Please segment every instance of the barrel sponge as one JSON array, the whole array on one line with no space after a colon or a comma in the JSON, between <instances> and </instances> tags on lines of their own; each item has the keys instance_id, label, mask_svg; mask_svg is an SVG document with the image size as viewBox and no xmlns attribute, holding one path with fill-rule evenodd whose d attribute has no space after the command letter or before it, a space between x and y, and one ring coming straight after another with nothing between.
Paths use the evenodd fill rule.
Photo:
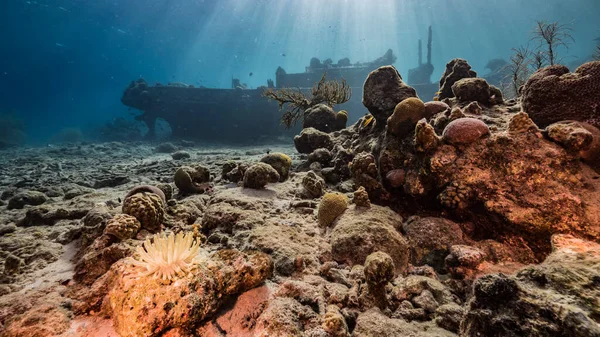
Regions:
<instances>
[{"instance_id":1,"label":"barrel sponge","mask_svg":"<svg viewBox=\"0 0 600 337\"><path fill-rule=\"evenodd\" d=\"M126 214L118 214L108 221L103 234L108 234L114 236L120 240L124 240L132 238L136 235L139 230L141 226L140 222L134 217L130 215Z\"/></svg>"},{"instance_id":2,"label":"barrel sponge","mask_svg":"<svg viewBox=\"0 0 600 337\"><path fill-rule=\"evenodd\" d=\"M335 192L331 193L326 193L319 204L317 217L318 221L320 227L327 227L331 225L335 220L339 216L347 209L348 205L348 198L343 194Z\"/></svg>"},{"instance_id":3,"label":"barrel sponge","mask_svg":"<svg viewBox=\"0 0 600 337\"><path fill-rule=\"evenodd\" d=\"M418 98L414 97L410 97L397 104L392 115L387 119L388 132L398 136L402 136L414 130L414 127L419 120L423 118L428 118L427 114L428 110L425 108L425 104Z\"/></svg>"},{"instance_id":4,"label":"barrel sponge","mask_svg":"<svg viewBox=\"0 0 600 337\"><path fill-rule=\"evenodd\" d=\"M289 171L292 164L292 159L287 155L283 153L279 153L275 152L277 153L272 153L268 154L261 159L261 162L265 163L273 167L278 173L280 177L278 181L284 181L289 175Z\"/></svg>"},{"instance_id":5,"label":"barrel sponge","mask_svg":"<svg viewBox=\"0 0 600 337\"><path fill-rule=\"evenodd\" d=\"M123 213L133 216L140 222L141 227L151 232L159 232L164 217L165 209L163 199L158 194L146 192L141 192L129 196L124 200L122 208Z\"/></svg>"},{"instance_id":6,"label":"barrel sponge","mask_svg":"<svg viewBox=\"0 0 600 337\"><path fill-rule=\"evenodd\" d=\"M523 87L522 94L522 108L537 125L543 128L555 122L566 120L572 120L588 123L596 127L600 127L600 105L599 101L600 91L600 61L594 61L583 64L571 74L566 66L554 65L538 70L529 78Z\"/></svg>"}]
</instances>

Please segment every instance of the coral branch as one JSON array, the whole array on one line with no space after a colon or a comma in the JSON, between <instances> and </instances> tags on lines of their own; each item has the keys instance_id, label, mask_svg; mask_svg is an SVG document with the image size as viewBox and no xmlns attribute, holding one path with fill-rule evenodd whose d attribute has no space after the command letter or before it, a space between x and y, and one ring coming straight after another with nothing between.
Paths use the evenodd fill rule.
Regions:
<instances>
[{"instance_id":1,"label":"coral branch","mask_svg":"<svg viewBox=\"0 0 600 337\"><path fill-rule=\"evenodd\" d=\"M325 81L326 73L324 73L320 81L312 87L310 96L306 94L299 88L294 89L290 88L285 88L278 90L274 90L270 88L265 90L262 95L270 100L274 100L278 102L280 110L287 108L282 115L281 122L286 128L290 128L299 121L304 119L304 112L309 108L318 104L326 104L332 107L337 104L341 104L347 102L351 97L351 89L344 79L340 81Z\"/></svg>"}]
</instances>

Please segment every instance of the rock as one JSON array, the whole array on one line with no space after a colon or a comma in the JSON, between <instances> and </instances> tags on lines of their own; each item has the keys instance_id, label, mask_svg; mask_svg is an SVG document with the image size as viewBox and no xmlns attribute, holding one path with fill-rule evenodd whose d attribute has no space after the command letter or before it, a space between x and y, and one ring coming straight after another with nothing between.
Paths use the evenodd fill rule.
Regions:
<instances>
[{"instance_id":1,"label":"rock","mask_svg":"<svg viewBox=\"0 0 600 337\"><path fill-rule=\"evenodd\" d=\"M545 130L549 138L561 145L569 152L579 152L588 150L592 143L594 138L591 132L586 129L578 121L561 121L549 125Z\"/></svg>"},{"instance_id":2,"label":"rock","mask_svg":"<svg viewBox=\"0 0 600 337\"><path fill-rule=\"evenodd\" d=\"M234 161L227 161L222 165L221 178L224 179L228 179L227 176L230 172L238 166L238 164Z\"/></svg>"},{"instance_id":3,"label":"rock","mask_svg":"<svg viewBox=\"0 0 600 337\"><path fill-rule=\"evenodd\" d=\"M474 283L474 296L469 303L466 315L461 327L461 335L471 336L500 335L504 336L513 335L541 337L550 335L563 336L600 336L600 326L595 318L599 312L600 287L596 285L600 277L600 245L565 235L557 235L552 238L554 250L541 265L525 267L514 276L507 276L500 274L492 274L481 277Z\"/></svg>"},{"instance_id":4,"label":"rock","mask_svg":"<svg viewBox=\"0 0 600 337\"><path fill-rule=\"evenodd\" d=\"M441 113L445 111L450 109L449 105L443 102L439 101L429 101L424 103L426 112L425 114L429 116L433 116L439 113Z\"/></svg>"},{"instance_id":5,"label":"rock","mask_svg":"<svg viewBox=\"0 0 600 337\"><path fill-rule=\"evenodd\" d=\"M489 99L491 95L489 86L486 80L482 78L464 78L455 82L451 87L453 94L459 101L464 102L478 102L485 105L489 104Z\"/></svg>"},{"instance_id":6,"label":"rock","mask_svg":"<svg viewBox=\"0 0 600 337\"><path fill-rule=\"evenodd\" d=\"M387 120L387 131L399 137L403 137L408 134L412 134L414 128L418 121L424 118L426 119L430 117L427 113L424 103L419 99L415 97L410 97L397 104L391 116Z\"/></svg>"},{"instance_id":7,"label":"rock","mask_svg":"<svg viewBox=\"0 0 600 337\"><path fill-rule=\"evenodd\" d=\"M458 335L438 327L431 322L419 323L421 322L408 322L402 319L397 319L389 318L381 313L379 309L374 308L360 314L357 319L355 328L353 332L353 336L358 337L406 336L417 337L429 337L433 336L440 337L457 337Z\"/></svg>"},{"instance_id":8,"label":"rock","mask_svg":"<svg viewBox=\"0 0 600 337\"><path fill-rule=\"evenodd\" d=\"M25 191L18 193L11 197L8 202L7 209L22 209L26 205L31 205L35 206L40 205L46 202L48 198L44 193L36 191Z\"/></svg>"},{"instance_id":9,"label":"rock","mask_svg":"<svg viewBox=\"0 0 600 337\"><path fill-rule=\"evenodd\" d=\"M309 306L303 305L293 298L283 297L276 297L271 301L257 320L256 327L256 331L263 331L262 336L304 336L306 330L320 325L320 320L317 314Z\"/></svg>"},{"instance_id":10,"label":"rock","mask_svg":"<svg viewBox=\"0 0 600 337\"><path fill-rule=\"evenodd\" d=\"M412 216L403 225L403 232L409 243L411 251L411 258L410 262L414 265L428 265L441 272L444 267L444 259L448 255L451 246L464 243L463 232L458 224L449 220L442 218Z\"/></svg>"},{"instance_id":11,"label":"rock","mask_svg":"<svg viewBox=\"0 0 600 337\"><path fill-rule=\"evenodd\" d=\"M130 182L131 180L129 177L125 176L114 176L109 178L95 181L93 188L98 189L108 187L114 187L122 185Z\"/></svg>"},{"instance_id":12,"label":"rock","mask_svg":"<svg viewBox=\"0 0 600 337\"><path fill-rule=\"evenodd\" d=\"M460 324L465 314L465 310L460 306L456 304L452 303L439 306L435 311L435 316L434 321L439 327L455 333L459 333Z\"/></svg>"},{"instance_id":13,"label":"rock","mask_svg":"<svg viewBox=\"0 0 600 337\"><path fill-rule=\"evenodd\" d=\"M446 68L440 80L440 89L439 100L454 97L452 86L458 81L465 78L473 78L477 76L476 72L470 69L472 68L465 59L455 58L446 64Z\"/></svg>"},{"instance_id":14,"label":"rock","mask_svg":"<svg viewBox=\"0 0 600 337\"><path fill-rule=\"evenodd\" d=\"M324 192L325 187L325 183L322 178L320 178L314 171L310 171L302 178L302 185L306 194L310 198L318 198L322 196Z\"/></svg>"},{"instance_id":15,"label":"rock","mask_svg":"<svg viewBox=\"0 0 600 337\"><path fill-rule=\"evenodd\" d=\"M11 223L12 224L8 224L0 225L0 236L1 236L15 232L17 228L16 225Z\"/></svg>"},{"instance_id":16,"label":"rock","mask_svg":"<svg viewBox=\"0 0 600 337\"><path fill-rule=\"evenodd\" d=\"M166 183L164 184L158 184L156 187L161 191L162 191L165 197L165 202L170 200L171 198L172 200L173 193L173 189L172 185Z\"/></svg>"},{"instance_id":17,"label":"rock","mask_svg":"<svg viewBox=\"0 0 600 337\"><path fill-rule=\"evenodd\" d=\"M538 126L545 127L553 123L565 120L573 120L588 123L596 127L600 127L600 110L598 106L598 97L600 90L600 61L594 61L583 64L571 74L567 67L560 65L548 66L537 71L529 77L522 90L522 108Z\"/></svg>"},{"instance_id":18,"label":"rock","mask_svg":"<svg viewBox=\"0 0 600 337\"><path fill-rule=\"evenodd\" d=\"M360 186L354 193L353 202L357 207L371 208L371 203L369 199L369 196L364 187Z\"/></svg>"},{"instance_id":19,"label":"rock","mask_svg":"<svg viewBox=\"0 0 600 337\"><path fill-rule=\"evenodd\" d=\"M191 194L196 193L203 193L210 188L210 184L207 183L210 181L210 173L209 169L201 165L197 165L193 167L185 166L180 167L176 172L174 176L174 180L175 184L179 190L183 193L187 193Z\"/></svg>"},{"instance_id":20,"label":"rock","mask_svg":"<svg viewBox=\"0 0 600 337\"><path fill-rule=\"evenodd\" d=\"M108 221L104 230L104 234L112 235L121 241L135 237L141 226L140 222L134 217L126 214L118 214Z\"/></svg>"},{"instance_id":21,"label":"rock","mask_svg":"<svg viewBox=\"0 0 600 337\"><path fill-rule=\"evenodd\" d=\"M584 128L593 135L593 139L588 149L579 151L579 156L589 165L597 170L600 170L600 129L589 124L588 123L580 122L580 126Z\"/></svg>"},{"instance_id":22,"label":"rock","mask_svg":"<svg viewBox=\"0 0 600 337\"><path fill-rule=\"evenodd\" d=\"M363 87L363 104L375 118L378 125L385 125L387 120L392 114L397 104L410 97L417 97L415 89L405 84L402 79L398 71L392 66L383 66L371 72L368 76Z\"/></svg>"},{"instance_id":23,"label":"rock","mask_svg":"<svg viewBox=\"0 0 600 337\"><path fill-rule=\"evenodd\" d=\"M163 198L155 193L141 192L128 196L123 202L122 211L126 214L133 216L140 222L141 227L153 233L159 232L162 224L165 212L165 204Z\"/></svg>"},{"instance_id":24,"label":"rock","mask_svg":"<svg viewBox=\"0 0 600 337\"><path fill-rule=\"evenodd\" d=\"M89 194L94 192L94 190L90 188L86 188L81 186L76 186L74 187L69 189L65 191L64 196L63 198L66 200L70 200L78 196Z\"/></svg>"},{"instance_id":25,"label":"rock","mask_svg":"<svg viewBox=\"0 0 600 337\"><path fill-rule=\"evenodd\" d=\"M270 165L265 163L260 162L252 165L245 171L243 181L243 185L245 188L262 189L269 183L275 183L280 181L280 176L278 172Z\"/></svg>"},{"instance_id":26,"label":"rock","mask_svg":"<svg viewBox=\"0 0 600 337\"><path fill-rule=\"evenodd\" d=\"M324 165L330 164L331 159L332 161L332 156L331 151L330 151L326 148L319 148L310 153L308 157L308 161L312 163L314 162L318 162Z\"/></svg>"},{"instance_id":27,"label":"rock","mask_svg":"<svg viewBox=\"0 0 600 337\"><path fill-rule=\"evenodd\" d=\"M481 115L483 110L482 109L482 108L478 102L479 101L470 101L472 102L465 106L463 112L466 114L477 115Z\"/></svg>"},{"instance_id":28,"label":"rock","mask_svg":"<svg viewBox=\"0 0 600 337\"><path fill-rule=\"evenodd\" d=\"M335 221L331 236L331 242L333 259L341 263L345 263L351 266L358 264L362 265L369 254L379 251L389 254L393 259L396 275L402 272L407 268L409 252L408 242L397 230L402 226L402 217L388 208L375 205L368 209L351 207L347 210Z\"/></svg>"},{"instance_id":29,"label":"rock","mask_svg":"<svg viewBox=\"0 0 600 337\"><path fill-rule=\"evenodd\" d=\"M171 155L174 161L175 160L179 160L192 158L188 152L182 150L172 153Z\"/></svg>"},{"instance_id":30,"label":"rock","mask_svg":"<svg viewBox=\"0 0 600 337\"><path fill-rule=\"evenodd\" d=\"M116 237L106 235L102 235L91 244L75 265L73 279L78 282L84 285L92 285L98 278L107 273L113 264L122 259L131 256L134 252L134 247L124 242L116 243Z\"/></svg>"},{"instance_id":31,"label":"rock","mask_svg":"<svg viewBox=\"0 0 600 337\"><path fill-rule=\"evenodd\" d=\"M478 119L472 118L460 118L449 123L444 130L442 134L442 140L453 145L463 145L471 143L490 133L488 126L485 123Z\"/></svg>"},{"instance_id":32,"label":"rock","mask_svg":"<svg viewBox=\"0 0 600 337\"><path fill-rule=\"evenodd\" d=\"M294 143L295 147L299 153L304 153L308 154L320 148L331 148L333 144L330 135L324 132L318 130L314 128L306 128L301 131L300 135L294 137Z\"/></svg>"},{"instance_id":33,"label":"rock","mask_svg":"<svg viewBox=\"0 0 600 337\"><path fill-rule=\"evenodd\" d=\"M4 261L4 273L10 275L18 274L21 268L25 263L24 260L10 253L9 252Z\"/></svg>"},{"instance_id":34,"label":"rock","mask_svg":"<svg viewBox=\"0 0 600 337\"><path fill-rule=\"evenodd\" d=\"M95 241L98 237L102 235L108 222L113 216L109 212L106 207L96 207L89 211L83 218L82 239L81 243L82 249L84 249Z\"/></svg>"},{"instance_id":35,"label":"rock","mask_svg":"<svg viewBox=\"0 0 600 337\"><path fill-rule=\"evenodd\" d=\"M177 151L178 149L175 145L169 142L165 142L167 143L162 143L158 145L154 148L154 152L161 153L172 153Z\"/></svg>"},{"instance_id":36,"label":"rock","mask_svg":"<svg viewBox=\"0 0 600 337\"><path fill-rule=\"evenodd\" d=\"M407 301L419 308L421 308L428 318L429 318L439 305L452 304L461 304L460 299L454 294L452 290L439 281L425 276L409 275L408 276L396 278L393 282L393 286L390 292L390 301L395 305L400 305Z\"/></svg>"},{"instance_id":37,"label":"rock","mask_svg":"<svg viewBox=\"0 0 600 337\"><path fill-rule=\"evenodd\" d=\"M346 115L346 121L342 116L338 117L338 113L333 110L332 107L326 104L318 104L307 109L304 113L303 128L314 128L320 131L328 133L346 128L347 114Z\"/></svg>"},{"instance_id":38,"label":"rock","mask_svg":"<svg viewBox=\"0 0 600 337\"><path fill-rule=\"evenodd\" d=\"M320 227L328 227L347 209L348 205L348 198L344 194L338 193L326 193L323 197L319 204L318 209L317 215L318 223Z\"/></svg>"},{"instance_id":39,"label":"rock","mask_svg":"<svg viewBox=\"0 0 600 337\"><path fill-rule=\"evenodd\" d=\"M386 179L387 181L392 187L397 188L402 187L405 181L405 171L402 169L396 169L389 171L386 175Z\"/></svg>"},{"instance_id":40,"label":"rock","mask_svg":"<svg viewBox=\"0 0 600 337\"><path fill-rule=\"evenodd\" d=\"M40 226L52 226L61 220L74 220L82 218L86 215L89 210L84 208L66 209L62 208L50 209L45 206L39 206L27 210L25 217L17 222L17 226L23 227Z\"/></svg>"},{"instance_id":41,"label":"rock","mask_svg":"<svg viewBox=\"0 0 600 337\"><path fill-rule=\"evenodd\" d=\"M277 152L268 154L261 159L261 162L271 165L277 172L280 176L279 181L281 182L285 181L288 177L290 168L292 164L292 159L287 155L283 153L278 153Z\"/></svg>"},{"instance_id":42,"label":"rock","mask_svg":"<svg viewBox=\"0 0 600 337\"><path fill-rule=\"evenodd\" d=\"M262 253L243 253L233 250L220 250L198 263L196 268L189 274L178 278L175 282L165 283L153 277L123 277L129 266L120 263L114 271L117 279L110 291L108 297L111 316L114 322L115 331L121 336L130 337L152 335L157 331L164 331L177 328L184 329L192 328L216 312L227 298L259 286L272 274L273 264L269 257Z\"/></svg>"},{"instance_id":43,"label":"rock","mask_svg":"<svg viewBox=\"0 0 600 337\"><path fill-rule=\"evenodd\" d=\"M240 163L234 168L226 174L228 180L234 183L237 183L243 179L245 172L249 166L249 164L244 163Z\"/></svg>"}]
</instances>

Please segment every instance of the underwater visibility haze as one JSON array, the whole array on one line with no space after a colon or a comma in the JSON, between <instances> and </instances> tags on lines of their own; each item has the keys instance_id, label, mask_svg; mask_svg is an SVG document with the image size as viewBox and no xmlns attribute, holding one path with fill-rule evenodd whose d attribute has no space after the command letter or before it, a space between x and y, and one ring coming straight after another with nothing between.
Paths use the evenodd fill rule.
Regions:
<instances>
[{"instance_id":1,"label":"underwater visibility haze","mask_svg":"<svg viewBox=\"0 0 600 337\"><path fill-rule=\"evenodd\" d=\"M449 336L600 336L600 0L145 0L5 0L0 15L0 254L0 337L275 336Z\"/></svg>"}]
</instances>

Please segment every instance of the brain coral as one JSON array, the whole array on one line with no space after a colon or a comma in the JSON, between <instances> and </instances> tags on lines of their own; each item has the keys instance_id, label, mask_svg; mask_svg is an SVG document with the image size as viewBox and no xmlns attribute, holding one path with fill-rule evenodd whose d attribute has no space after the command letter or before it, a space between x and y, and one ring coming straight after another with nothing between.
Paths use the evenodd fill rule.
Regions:
<instances>
[{"instance_id":1,"label":"brain coral","mask_svg":"<svg viewBox=\"0 0 600 337\"><path fill-rule=\"evenodd\" d=\"M588 123L596 127L600 127L600 61L586 63L577 68L574 73L570 73L567 67L560 65L550 66L539 70L529 78L523 88L522 95L522 108L538 126L545 127L552 123L564 120L574 120Z\"/></svg>"},{"instance_id":2,"label":"brain coral","mask_svg":"<svg viewBox=\"0 0 600 337\"><path fill-rule=\"evenodd\" d=\"M141 226L151 232L159 232L164 216L164 203L162 198L158 195L154 193L141 192L129 196L124 200L122 208L123 213L133 216L140 222Z\"/></svg>"},{"instance_id":3,"label":"brain coral","mask_svg":"<svg viewBox=\"0 0 600 337\"><path fill-rule=\"evenodd\" d=\"M388 132L398 136L403 136L412 132L416 123L423 118L428 118L427 113L430 110L426 110L425 105L419 98L411 97L399 102L394 109L393 114L387 119Z\"/></svg>"},{"instance_id":4,"label":"brain coral","mask_svg":"<svg viewBox=\"0 0 600 337\"><path fill-rule=\"evenodd\" d=\"M120 240L125 240L134 237L140 228L141 226L140 222L134 217L130 215L126 214L118 214L108 221L106 226L104 230L104 234L108 234L112 235L116 237Z\"/></svg>"},{"instance_id":5,"label":"brain coral","mask_svg":"<svg viewBox=\"0 0 600 337\"><path fill-rule=\"evenodd\" d=\"M326 193L320 203L318 209L318 213L317 215L319 226L323 227L327 227L331 225L337 217L343 213L348 206L348 198L344 194L338 193Z\"/></svg>"}]
</instances>

